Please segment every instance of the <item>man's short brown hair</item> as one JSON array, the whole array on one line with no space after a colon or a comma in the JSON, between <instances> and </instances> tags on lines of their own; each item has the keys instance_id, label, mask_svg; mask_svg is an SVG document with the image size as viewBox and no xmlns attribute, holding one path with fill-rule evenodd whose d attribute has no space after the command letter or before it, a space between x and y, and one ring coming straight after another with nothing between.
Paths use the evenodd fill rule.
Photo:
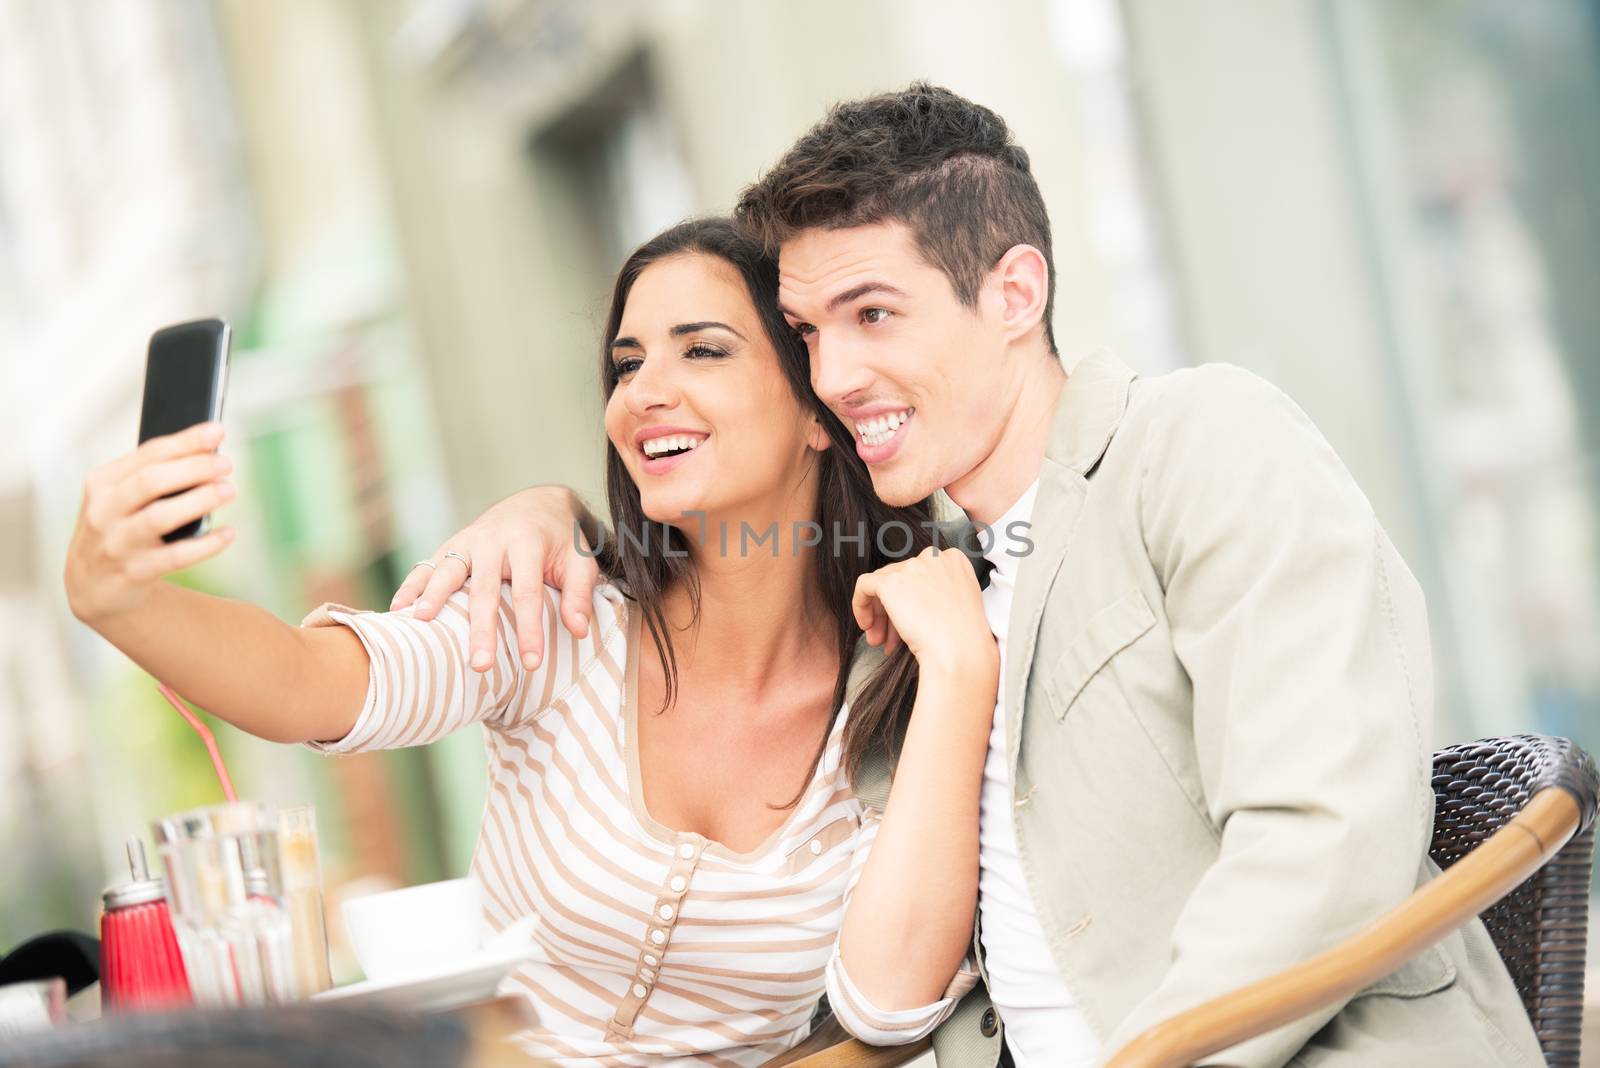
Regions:
<instances>
[{"instance_id":1,"label":"man's short brown hair","mask_svg":"<svg viewBox=\"0 0 1600 1068\"><path fill-rule=\"evenodd\" d=\"M1055 281L1048 216L1025 149L1015 144L1006 123L994 112L941 87L917 81L904 90L835 105L821 121L797 141L770 171L742 192L734 216L774 251L783 241L808 228L835 229L894 220L908 226L923 257L946 274L959 301L973 308L984 277L1008 250L1018 244L1031 245L1042 253L1049 273L1044 322L1046 344L1054 351L1052 318Z\"/></svg>"}]
</instances>

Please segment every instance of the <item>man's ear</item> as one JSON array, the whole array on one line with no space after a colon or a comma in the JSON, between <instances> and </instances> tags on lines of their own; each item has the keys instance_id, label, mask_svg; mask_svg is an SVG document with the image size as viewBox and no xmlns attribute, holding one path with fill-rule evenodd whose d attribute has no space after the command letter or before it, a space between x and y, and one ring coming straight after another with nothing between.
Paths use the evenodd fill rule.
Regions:
<instances>
[{"instance_id":1,"label":"man's ear","mask_svg":"<svg viewBox=\"0 0 1600 1068\"><path fill-rule=\"evenodd\" d=\"M1044 315L1049 293L1049 268L1042 253L1032 245L1018 244L1009 249L991 270L986 288L991 291L990 304L1002 325L1008 341L1020 338L1039 325Z\"/></svg>"}]
</instances>

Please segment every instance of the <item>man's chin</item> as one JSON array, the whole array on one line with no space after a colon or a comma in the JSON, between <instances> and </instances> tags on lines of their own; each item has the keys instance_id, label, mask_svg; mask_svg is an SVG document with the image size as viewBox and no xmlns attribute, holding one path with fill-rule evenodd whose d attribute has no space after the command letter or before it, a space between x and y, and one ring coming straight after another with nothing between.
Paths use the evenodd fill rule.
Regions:
<instances>
[{"instance_id":1,"label":"man's chin","mask_svg":"<svg viewBox=\"0 0 1600 1068\"><path fill-rule=\"evenodd\" d=\"M919 503L941 487L921 485L921 481L901 471L886 471L880 472L869 468L874 492L882 502L893 507L906 507Z\"/></svg>"}]
</instances>

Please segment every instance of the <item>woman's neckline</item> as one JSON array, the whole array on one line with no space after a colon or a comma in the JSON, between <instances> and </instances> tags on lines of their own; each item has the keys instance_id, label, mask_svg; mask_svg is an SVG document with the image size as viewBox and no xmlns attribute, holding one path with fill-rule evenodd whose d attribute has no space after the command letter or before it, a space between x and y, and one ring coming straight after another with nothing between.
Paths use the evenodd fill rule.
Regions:
<instances>
[{"instance_id":1,"label":"woman's neckline","mask_svg":"<svg viewBox=\"0 0 1600 1068\"><path fill-rule=\"evenodd\" d=\"M700 843L702 854L736 862L751 862L767 854L791 831L814 792L827 764L827 752L813 770L800 799L790 810L783 822L756 846L746 851L737 851L719 841L692 831L677 830L659 822L647 809L640 755L638 722L639 662L643 647L642 613L636 601L626 600L623 607L626 614L627 637L624 682L624 754L629 802L635 817L646 832L666 844L675 846L685 842ZM828 736L827 747L831 749L844 716L841 708L841 714L835 717Z\"/></svg>"}]
</instances>

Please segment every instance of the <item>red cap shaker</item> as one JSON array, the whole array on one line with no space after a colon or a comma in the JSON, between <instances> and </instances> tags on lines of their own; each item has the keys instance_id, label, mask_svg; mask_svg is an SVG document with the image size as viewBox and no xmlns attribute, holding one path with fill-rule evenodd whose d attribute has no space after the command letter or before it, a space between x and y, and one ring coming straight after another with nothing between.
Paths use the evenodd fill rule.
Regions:
<instances>
[{"instance_id":1,"label":"red cap shaker","mask_svg":"<svg viewBox=\"0 0 1600 1068\"><path fill-rule=\"evenodd\" d=\"M101 930L101 976L102 1004L105 1010L117 1012L167 1008L192 1004L193 1000L169 911L163 881L149 876L142 840L133 835L127 845L132 881L106 889L103 895L104 909Z\"/></svg>"}]
</instances>

